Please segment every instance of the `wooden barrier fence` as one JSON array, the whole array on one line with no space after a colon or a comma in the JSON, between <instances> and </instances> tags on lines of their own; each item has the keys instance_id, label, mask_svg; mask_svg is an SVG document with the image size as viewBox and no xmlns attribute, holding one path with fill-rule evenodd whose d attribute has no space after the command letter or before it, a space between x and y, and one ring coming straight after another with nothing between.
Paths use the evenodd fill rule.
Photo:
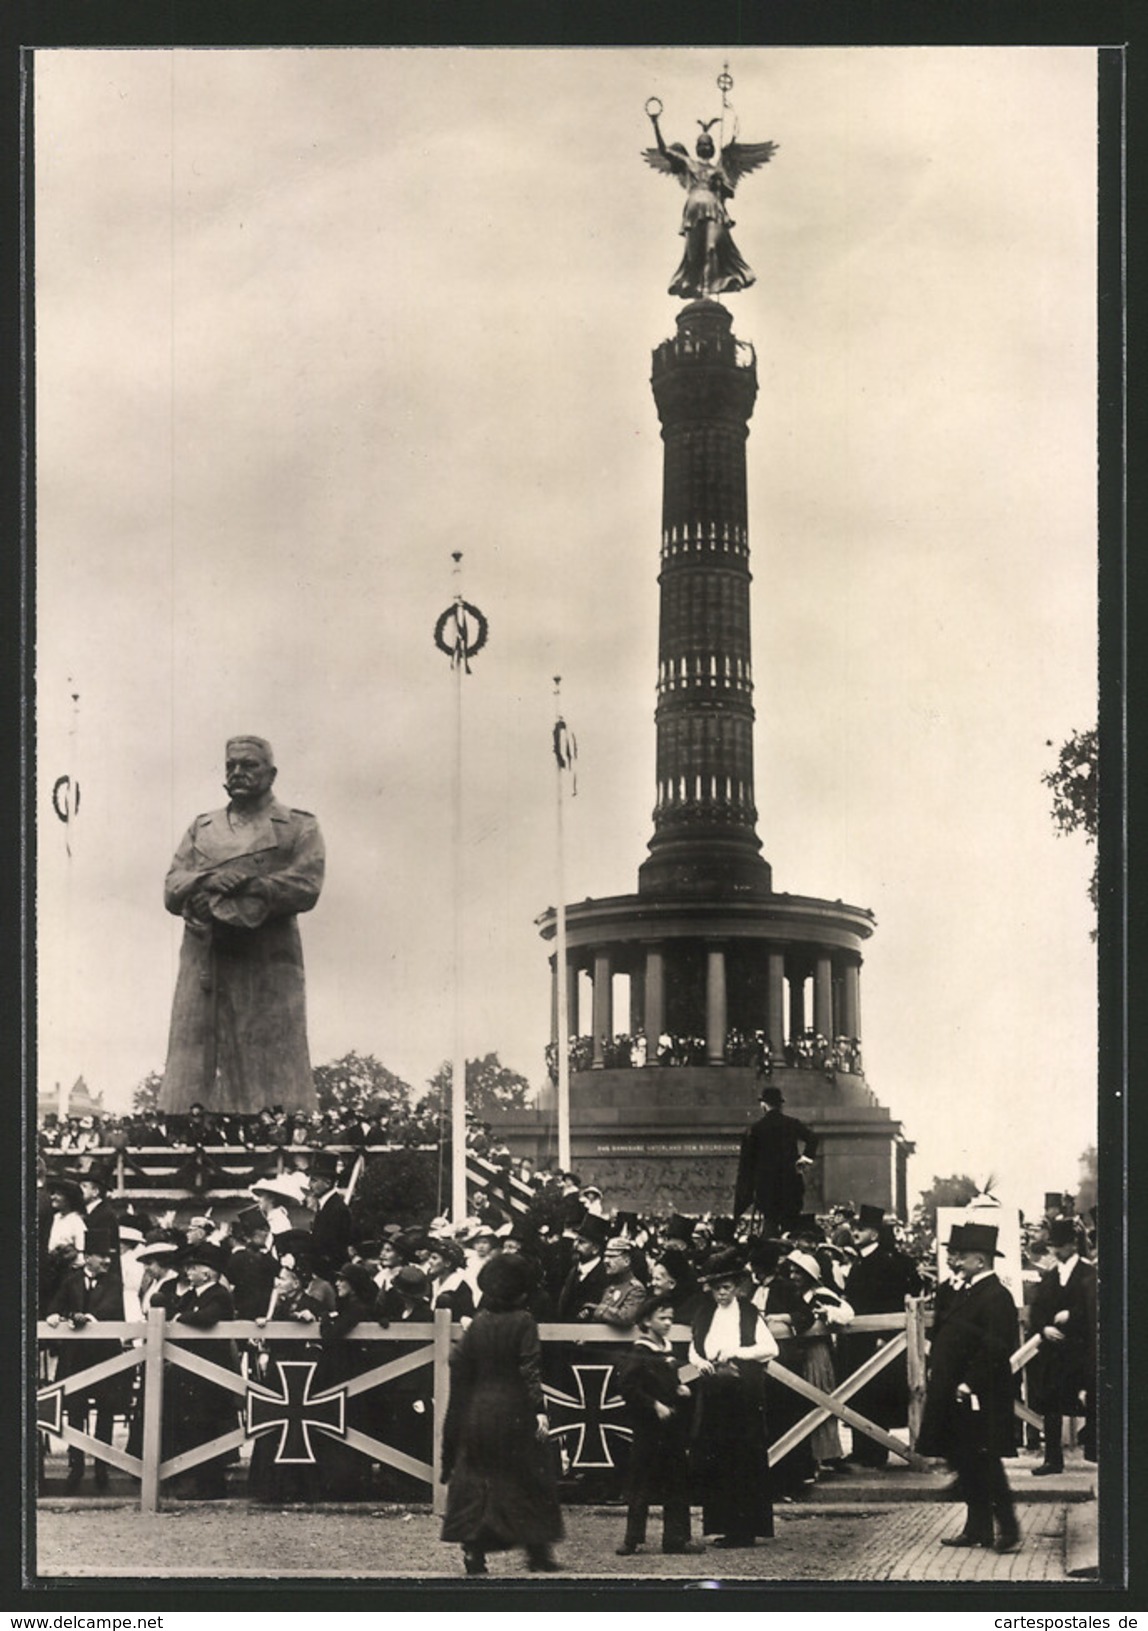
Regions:
<instances>
[{"instance_id":1,"label":"wooden barrier fence","mask_svg":"<svg viewBox=\"0 0 1148 1631\"><path fill-rule=\"evenodd\" d=\"M274 1359L264 1380L251 1367L236 1369L187 1348L217 1342L225 1356L228 1344L309 1344L316 1348L318 1328L292 1321L222 1323L205 1331L169 1322L162 1309L152 1309L145 1323L104 1322L78 1330L39 1322L36 1335L43 1346L114 1340L124 1343L123 1352L59 1379L44 1379L37 1391L38 1428L140 1480L140 1510L157 1511L163 1483L278 1429L281 1437L274 1461L315 1463L312 1435L335 1437L349 1448L428 1484L434 1510L440 1512L445 1494L439 1478L443 1421L449 1397L449 1352L462 1331L443 1310L431 1322L398 1326L357 1325L349 1340L383 1349L380 1363L328 1387L312 1390L319 1357L313 1350L298 1360ZM848 1334L877 1333L882 1345L857 1369L826 1393L774 1360L768 1374L809 1401L811 1410L768 1447L773 1466L831 1415L869 1436L912 1467L923 1466L914 1449L924 1400L926 1340L932 1314L920 1299L907 1299L905 1313L855 1317ZM613 1448L629 1439L623 1402L614 1385L614 1356L629 1344L627 1335L607 1325L541 1323L540 1329L551 1432L572 1470L614 1468ZM347 1401L429 1366L431 1460L427 1461L348 1424ZM237 1425L214 1438L164 1459L165 1375L181 1369L234 1395ZM143 1421L139 1455L101 1441L67 1421L67 1400L87 1395L95 1385L132 1368L142 1373L137 1405ZM848 1400L903 1354L908 1372L908 1444L855 1410ZM1013 1355L1013 1370L1021 1370L1038 1344L1033 1339ZM689 1328L675 1325L670 1337L678 1349L689 1343ZM1039 1426L1039 1418L1018 1401L1017 1415ZM400 1343L406 1351L388 1359L386 1349Z\"/></svg>"}]
</instances>

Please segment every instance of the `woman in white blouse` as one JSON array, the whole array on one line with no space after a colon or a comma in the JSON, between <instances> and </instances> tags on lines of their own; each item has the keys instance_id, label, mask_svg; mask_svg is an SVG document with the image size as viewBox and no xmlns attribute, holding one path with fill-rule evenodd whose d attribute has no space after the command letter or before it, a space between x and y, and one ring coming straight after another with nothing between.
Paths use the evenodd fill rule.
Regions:
<instances>
[{"instance_id":1,"label":"woman in white blouse","mask_svg":"<svg viewBox=\"0 0 1148 1631\"><path fill-rule=\"evenodd\" d=\"M778 1346L750 1298L739 1293L745 1278L740 1252L727 1247L708 1259L699 1280L708 1292L693 1321L689 1359L698 1372L695 1388L695 1412L691 1444L691 1470L703 1508L702 1534L715 1536L714 1545L727 1548L750 1547L756 1538L774 1535L764 1404L765 1364L778 1354Z\"/></svg>"}]
</instances>

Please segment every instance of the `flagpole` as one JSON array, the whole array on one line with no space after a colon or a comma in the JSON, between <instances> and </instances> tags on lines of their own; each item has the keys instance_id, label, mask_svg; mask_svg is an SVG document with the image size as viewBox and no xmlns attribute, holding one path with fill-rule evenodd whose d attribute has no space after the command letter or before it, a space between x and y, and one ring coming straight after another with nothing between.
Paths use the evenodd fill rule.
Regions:
<instances>
[{"instance_id":1,"label":"flagpole","mask_svg":"<svg viewBox=\"0 0 1148 1631\"><path fill-rule=\"evenodd\" d=\"M563 809L564 803L563 766L560 755L556 753L557 906L556 911L556 1005L558 1162L560 1171L569 1172L572 1166L570 1138L568 983L566 945L565 871ZM555 675L556 733L564 728L559 694L561 677Z\"/></svg>"},{"instance_id":2,"label":"flagpole","mask_svg":"<svg viewBox=\"0 0 1148 1631\"><path fill-rule=\"evenodd\" d=\"M73 678L69 674L67 684L72 707L69 725L64 816L66 860L65 877L65 942L68 957L66 981L67 1004L69 1013L73 1011L72 995L75 951L74 940L74 894L73 827L79 795L78 766L78 718L80 697ZM66 1076L58 1088L58 1115L62 1127L66 1120L70 1104L71 1089Z\"/></svg>"},{"instance_id":3,"label":"flagpole","mask_svg":"<svg viewBox=\"0 0 1148 1631\"><path fill-rule=\"evenodd\" d=\"M463 854L462 848L463 756L463 678L465 670L465 630L461 584L461 551L452 553L455 586L456 638L463 641L463 653L456 652L454 661L455 693L455 729L453 829L454 872L453 979L454 998L451 1109L452 1162L451 1167L451 1215L456 1226L461 1225L467 1215L466 1192L465 1048L463 1030L463 963L462 930Z\"/></svg>"}]
</instances>

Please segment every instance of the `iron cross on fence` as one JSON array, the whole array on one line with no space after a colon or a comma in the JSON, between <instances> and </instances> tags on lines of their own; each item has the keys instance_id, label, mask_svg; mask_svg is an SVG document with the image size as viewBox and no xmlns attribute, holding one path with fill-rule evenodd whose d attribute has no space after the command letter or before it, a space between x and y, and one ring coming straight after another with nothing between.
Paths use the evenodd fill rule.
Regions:
<instances>
[{"instance_id":1,"label":"iron cross on fence","mask_svg":"<svg viewBox=\"0 0 1148 1631\"><path fill-rule=\"evenodd\" d=\"M550 1384L544 1384L543 1389L551 1417L567 1417L551 1427L550 1437L565 1442L571 1468L577 1470L615 1467L608 1436L612 1433L625 1442L632 1438L632 1430L614 1418L626 1408L624 1399L616 1392L610 1393L614 1370L613 1364L576 1364L571 1364L577 1395L573 1395Z\"/></svg>"},{"instance_id":2,"label":"iron cross on fence","mask_svg":"<svg viewBox=\"0 0 1148 1631\"><path fill-rule=\"evenodd\" d=\"M276 1365L280 1388L279 1394L264 1385L249 1386L245 1398L245 1428L248 1438L280 1429L280 1440L274 1458L276 1464L315 1464L316 1458L311 1439L311 1429L339 1438L346 1437L346 1386L324 1390L313 1394L311 1390L316 1366L314 1361L278 1361Z\"/></svg>"}]
</instances>

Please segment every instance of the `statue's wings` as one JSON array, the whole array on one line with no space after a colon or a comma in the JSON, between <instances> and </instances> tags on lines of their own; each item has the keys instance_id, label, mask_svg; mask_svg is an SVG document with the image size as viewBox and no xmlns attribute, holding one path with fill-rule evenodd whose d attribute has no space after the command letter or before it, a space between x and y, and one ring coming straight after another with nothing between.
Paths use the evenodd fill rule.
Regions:
<instances>
[{"instance_id":1,"label":"statue's wings","mask_svg":"<svg viewBox=\"0 0 1148 1631\"><path fill-rule=\"evenodd\" d=\"M731 188L735 187L742 176L751 172L769 161L777 150L778 143L770 141L758 143L741 143L734 140L722 149L721 158L722 168Z\"/></svg>"},{"instance_id":2,"label":"statue's wings","mask_svg":"<svg viewBox=\"0 0 1148 1631\"><path fill-rule=\"evenodd\" d=\"M688 156L684 145L680 143L673 143L664 152L655 147L643 150L642 156L651 167L665 174L676 176L684 187L688 184Z\"/></svg>"}]
</instances>

